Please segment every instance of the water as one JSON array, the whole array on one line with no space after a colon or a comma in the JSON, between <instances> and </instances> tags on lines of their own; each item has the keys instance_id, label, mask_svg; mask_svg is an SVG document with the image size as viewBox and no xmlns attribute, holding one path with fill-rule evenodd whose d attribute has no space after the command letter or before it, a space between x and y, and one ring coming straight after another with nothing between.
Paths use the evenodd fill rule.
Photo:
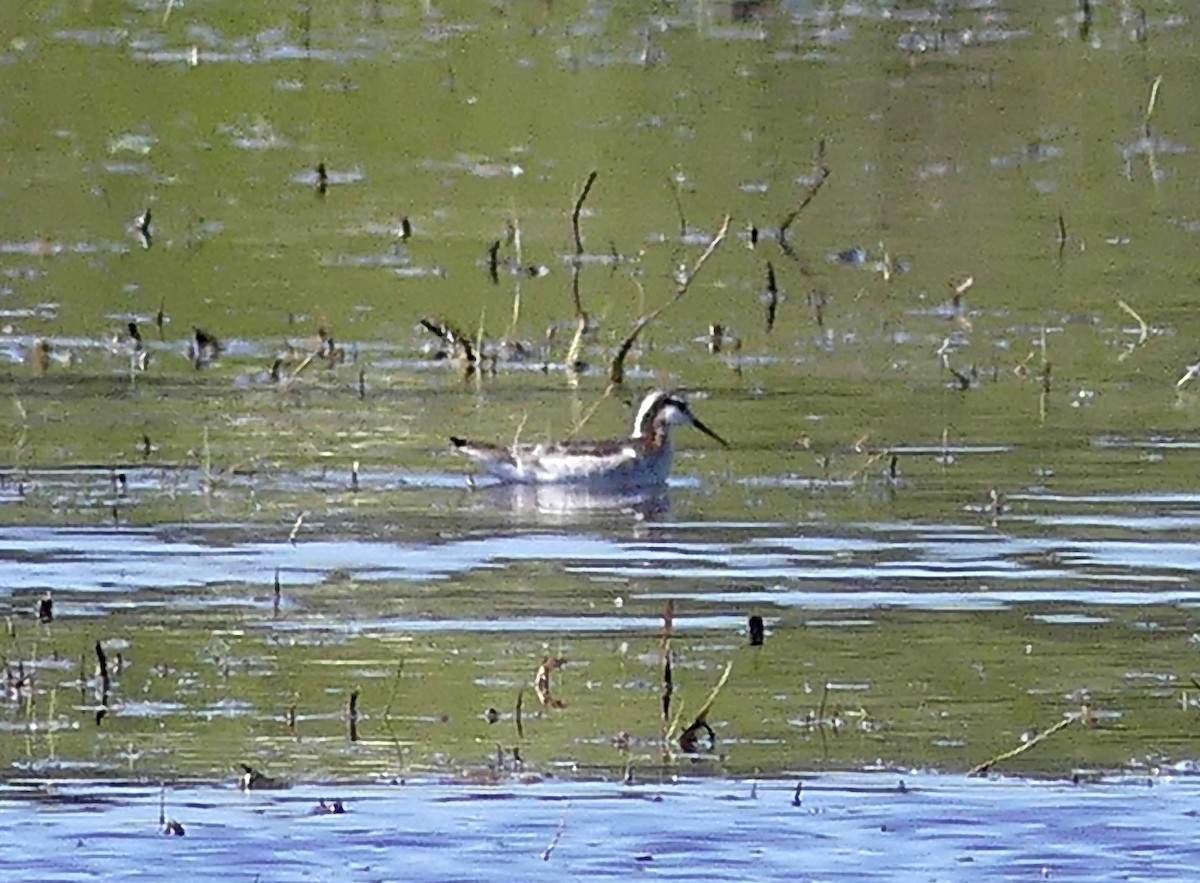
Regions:
<instances>
[{"instance_id":1,"label":"water","mask_svg":"<svg viewBox=\"0 0 1200 883\"><path fill-rule=\"evenodd\" d=\"M95 788L84 783L16 784L0 797L0 814L17 834L0 851L11 879L69 880L262 875L280 881L320 879L373 880L415 876L427 880L458 880L503 873L529 880L656 878L757 880L894 879L963 879L1151 880L1185 878L1200 856L1185 833L1192 820L1196 791L1191 780L1119 780L1093 784L970 782L919 773L902 779L871 774L806 777L797 804L795 782L779 780L615 785L551 782L450 786L429 782L400 785L312 787L283 794L243 794L227 789L192 787L169 792L166 816L183 825L184 836L164 838L158 831L159 792L145 787ZM328 804L341 799L345 814L313 815L319 801Z\"/></svg>"},{"instance_id":2,"label":"water","mask_svg":"<svg viewBox=\"0 0 1200 883\"><path fill-rule=\"evenodd\" d=\"M0 119L0 611L6 616L0 767L33 790L95 800L121 848L99 847L84 814L15 798L0 819L28 879L135 873L155 865L125 846L154 833L157 781L186 810L187 841L154 840L154 857L254 872L253 860L286 860L302 825L336 826L342 835L271 874L396 875L393 852L422 850L424 876L451 879L484 860L525 877L643 873L756 879L837 875L1028 876L1187 877L1185 816L1194 762L1197 469L1193 272L1197 162L1187 89L1192 77L1191 12L1171 2L1123 8L1000 4L690 3L648 11L634 4L257 4L1 8ZM684 429L673 481L661 494L615 495L469 484L447 436L529 440L623 434L641 395L654 386L686 388L700 418L733 443L727 451ZM228 787L246 762L294 786L283 794L239 796ZM639 318L668 303L629 349L623 386L605 395L614 355ZM354 807L344 818L306 815L327 781ZM824 803L791 808L789 775L816 774ZM440 837L398 836L392 817L436 821ZM730 234L671 303L727 215ZM700 745L680 741L717 686ZM977 783L963 774L993 759L992 774L1035 779ZM474 366L429 327L471 340ZM765 619L766 643L748 647L749 616ZM802 820L795 848L775 835Z\"/></svg>"}]
</instances>

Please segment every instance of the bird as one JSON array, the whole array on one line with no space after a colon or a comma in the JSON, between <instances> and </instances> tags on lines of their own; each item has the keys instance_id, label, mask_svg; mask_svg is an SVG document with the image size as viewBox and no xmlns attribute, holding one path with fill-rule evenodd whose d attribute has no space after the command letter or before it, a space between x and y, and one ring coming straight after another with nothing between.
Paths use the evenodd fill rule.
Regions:
<instances>
[{"instance_id":1,"label":"bird","mask_svg":"<svg viewBox=\"0 0 1200 883\"><path fill-rule=\"evenodd\" d=\"M729 444L693 414L685 398L676 392L656 390L644 397L634 419L630 438L612 440L503 445L477 442L454 436L449 439L454 449L468 457L488 473L509 484L541 484L631 487L663 486L670 476L673 458L672 426L690 424L725 447Z\"/></svg>"}]
</instances>

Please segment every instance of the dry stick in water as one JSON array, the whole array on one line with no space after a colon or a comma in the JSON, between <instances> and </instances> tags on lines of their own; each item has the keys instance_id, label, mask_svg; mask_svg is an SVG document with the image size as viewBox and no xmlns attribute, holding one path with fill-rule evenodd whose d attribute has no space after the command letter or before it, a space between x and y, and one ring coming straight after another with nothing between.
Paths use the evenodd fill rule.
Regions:
<instances>
[{"instance_id":1,"label":"dry stick in water","mask_svg":"<svg viewBox=\"0 0 1200 883\"><path fill-rule=\"evenodd\" d=\"M576 321L576 329L566 359L566 364L569 372L578 363L582 339L588 324L588 317L582 306L579 287L579 281L581 269L581 259L584 253L580 228L580 216L585 201L598 175L597 170L592 170L575 202L572 214L572 229L575 248L574 259L572 263L572 289L573 303Z\"/></svg>"},{"instance_id":2,"label":"dry stick in water","mask_svg":"<svg viewBox=\"0 0 1200 883\"><path fill-rule=\"evenodd\" d=\"M522 237L519 219L514 206L511 224L513 242L518 271L515 277L513 306L512 311L511 324L506 336L512 338L515 334L515 330L519 320L522 294L521 280L525 273L522 250Z\"/></svg>"},{"instance_id":3,"label":"dry stick in water","mask_svg":"<svg viewBox=\"0 0 1200 883\"><path fill-rule=\"evenodd\" d=\"M724 240L728 232L731 219L727 214L720 229L683 279L679 284L675 293L671 299L654 310L640 318L619 348L610 368L609 385L614 388L622 384L624 379L624 362L636 340L645 327L685 295L696 277L705 264Z\"/></svg>"},{"instance_id":4,"label":"dry stick in water","mask_svg":"<svg viewBox=\"0 0 1200 883\"><path fill-rule=\"evenodd\" d=\"M524 737L522 715L524 687L519 690L515 706L514 717L518 740L522 742Z\"/></svg>"},{"instance_id":5,"label":"dry stick in water","mask_svg":"<svg viewBox=\"0 0 1200 883\"><path fill-rule=\"evenodd\" d=\"M107 713L109 700L110 680L107 658L103 649L101 642L97 640L94 647L97 658L97 669L100 680L100 705L95 714L95 721L98 726Z\"/></svg>"},{"instance_id":6,"label":"dry stick in water","mask_svg":"<svg viewBox=\"0 0 1200 883\"><path fill-rule=\"evenodd\" d=\"M1137 340L1129 344L1126 350L1118 357L1118 361L1123 361L1133 354L1136 350L1142 346L1147 342L1150 328L1143 318L1123 299L1117 299L1118 306L1133 318L1139 324L1139 336Z\"/></svg>"},{"instance_id":7,"label":"dry stick in water","mask_svg":"<svg viewBox=\"0 0 1200 883\"><path fill-rule=\"evenodd\" d=\"M663 630L661 642L663 678L660 737L661 736L662 751L666 752L669 728L671 702L674 690L672 668L671 639L673 629L674 609L674 599L668 599L665 604L663 614Z\"/></svg>"},{"instance_id":8,"label":"dry stick in water","mask_svg":"<svg viewBox=\"0 0 1200 883\"><path fill-rule=\"evenodd\" d=\"M450 350L450 356L455 357L461 349L463 359L468 373L472 371L478 359L469 339L448 325L440 325L423 317L420 321L421 326L442 340Z\"/></svg>"},{"instance_id":9,"label":"dry stick in water","mask_svg":"<svg viewBox=\"0 0 1200 883\"><path fill-rule=\"evenodd\" d=\"M641 317L618 349L610 368L609 381L604 390L594 403L590 406L568 435L574 436L591 418L599 407L624 381L624 362L637 339L646 326L683 297L702 268L727 236L731 220L730 216L726 214L720 229L680 283L673 297L649 313Z\"/></svg>"},{"instance_id":10,"label":"dry stick in water","mask_svg":"<svg viewBox=\"0 0 1200 883\"><path fill-rule=\"evenodd\" d=\"M1156 107L1158 96L1163 80L1163 75L1158 75L1153 82L1144 117L1144 131L1149 138L1149 124Z\"/></svg>"},{"instance_id":11,"label":"dry stick in water","mask_svg":"<svg viewBox=\"0 0 1200 883\"><path fill-rule=\"evenodd\" d=\"M568 804L557 830L553 838L541 855L542 861L548 861L561 838L565 829L566 819L566 814L570 807Z\"/></svg>"},{"instance_id":12,"label":"dry stick in water","mask_svg":"<svg viewBox=\"0 0 1200 883\"><path fill-rule=\"evenodd\" d=\"M771 332L775 323L778 303L778 291L775 271L772 264L768 259L767 264L767 288L768 298L766 318L766 332Z\"/></svg>"},{"instance_id":13,"label":"dry stick in water","mask_svg":"<svg viewBox=\"0 0 1200 883\"><path fill-rule=\"evenodd\" d=\"M298 535L307 514L307 512L301 512L298 516L288 536L288 543L294 546Z\"/></svg>"},{"instance_id":14,"label":"dry stick in water","mask_svg":"<svg viewBox=\"0 0 1200 883\"><path fill-rule=\"evenodd\" d=\"M669 179L672 187L672 191L680 223L680 235L681 239L686 238L687 234L687 223L681 197L681 192L683 180L681 172Z\"/></svg>"},{"instance_id":15,"label":"dry stick in water","mask_svg":"<svg viewBox=\"0 0 1200 883\"><path fill-rule=\"evenodd\" d=\"M501 244L501 240L495 240L488 250L488 263L489 277L494 285L499 285L498 264L498 254Z\"/></svg>"},{"instance_id":16,"label":"dry stick in water","mask_svg":"<svg viewBox=\"0 0 1200 883\"><path fill-rule=\"evenodd\" d=\"M584 254L581 238L580 225L580 217L583 206L598 175L598 170L592 170L589 175L575 203L572 215L572 225L576 259ZM576 307L578 313L579 309L577 302Z\"/></svg>"},{"instance_id":17,"label":"dry stick in water","mask_svg":"<svg viewBox=\"0 0 1200 883\"><path fill-rule=\"evenodd\" d=\"M403 763L403 751L399 739L396 734L392 722L391 713L393 704L400 685L403 671L403 659L398 664L391 691L382 713L383 722L394 747L396 751L398 762Z\"/></svg>"},{"instance_id":18,"label":"dry stick in water","mask_svg":"<svg viewBox=\"0 0 1200 883\"><path fill-rule=\"evenodd\" d=\"M101 688L102 693L107 696L111 684L109 671L107 663L107 657L100 641L98 639L95 643L95 653L97 657L97 669L100 680Z\"/></svg>"},{"instance_id":19,"label":"dry stick in water","mask_svg":"<svg viewBox=\"0 0 1200 883\"><path fill-rule=\"evenodd\" d=\"M985 775L996 763L1013 758L1029 750L1033 747L1069 725L1081 720L1081 716L1071 715L1058 722L1058 723L1015 748L980 764L969 771L968 776L975 777Z\"/></svg>"},{"instance_id":20,"label":"dry stick in water","mask_svg":"<svg viewBox=\"0 0 1200 883\"><path fill-rule=\"evenodd\" d=\"M711 738L715 740L715 733L707 722L707 718L721 690L729 678L732 668L732 662L728 662L721 677L704 704L694 718L693 722L681 734L679 739L681 750L690 753L695 749L697 736L701 730L706 731Z\"/></svg>"},{"instance_id":21,"label":"dry stick in water","mask_svg":"<svg viewBox=\"0 0 1200 883\"><path fill-rule=\"evenodd\" d=\"M825 161L825 142L823 138L818 145L811 175L812 181L802 195L796 207L781 222L779 232L779 243L782 250L790 256L796 257L787 237L790 227L799 215L813 200L824 185L830 174L830 170Z\"/></svg>"}]
</instances>

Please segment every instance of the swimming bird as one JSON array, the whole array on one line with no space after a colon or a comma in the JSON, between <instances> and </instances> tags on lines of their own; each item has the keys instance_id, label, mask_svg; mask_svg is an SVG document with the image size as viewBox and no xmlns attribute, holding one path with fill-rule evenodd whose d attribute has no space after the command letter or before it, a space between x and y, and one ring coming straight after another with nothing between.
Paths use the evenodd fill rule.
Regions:
<instances>
[{"instance_id":1,"label":"swimming bird","mask_svg":"<svg viewBox=\"0 0 1200 883\"><path fill-rule=\"evenodd\" d=\"M664 485L671 472L673 456L671 427L689 423L727 448L728 443L698 419L682 395L657 389L644 398L634 419L630 438L599 441L573 441L505 446L451 437L450 441L456 450L468 456L487 472L507 483L596 485L638 487Z\"/></svg>"}]
</instances>

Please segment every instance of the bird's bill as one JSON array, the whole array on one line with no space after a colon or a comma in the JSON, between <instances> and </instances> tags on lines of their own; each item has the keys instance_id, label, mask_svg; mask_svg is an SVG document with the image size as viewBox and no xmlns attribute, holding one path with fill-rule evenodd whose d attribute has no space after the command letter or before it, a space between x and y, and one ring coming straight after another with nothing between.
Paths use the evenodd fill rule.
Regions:
<instances>
[{"instance_id":1,"label":"bird's bill","mask_svg":"<svg viewBox=\"0 0 1200 883\"><path fill-rule=\"evenodd\" d=\"M729 447L729 443L714 431L697 418L689 411L688 416L693 426L717 442L724 447Z\"/></svg>"}]
</instances>

